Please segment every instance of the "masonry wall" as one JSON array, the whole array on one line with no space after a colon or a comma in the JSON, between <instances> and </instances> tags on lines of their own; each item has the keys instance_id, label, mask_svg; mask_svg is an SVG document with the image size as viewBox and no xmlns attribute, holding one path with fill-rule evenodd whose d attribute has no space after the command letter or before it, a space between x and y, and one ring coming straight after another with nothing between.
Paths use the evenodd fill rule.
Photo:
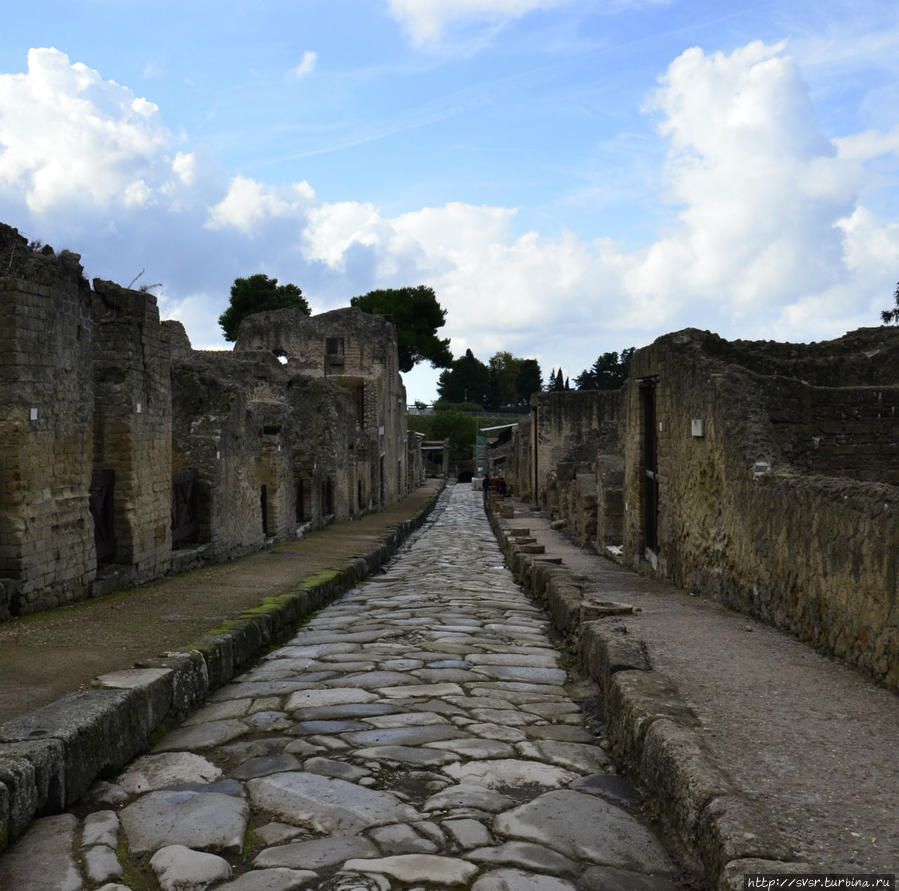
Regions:
<instances>
[{"instance_id":1,"label":"masonry wall","mask_svg":"<svg viewBox=\"0 0 899 891\"><path fill-rule=\"evenodd\" d=\"M528 459L530 463L528 477L535 482L527 487L532 502L559 518L566 520L570 536L579 545L603 548L610 533L621 521L606 515L609 509L620 512L620 508L609 496L608 457L619 452L620 391L585 390L538 394L533 397L531 423L533 442ZM517 475L521 477L521 465Z\"/></svg>"},{"instance_id":2,"label":"masonry wall","mask_svg":"<svg viewBox=\"0 0 899 891\"><path fill-rule=\"evenodd\" d=\"M225 560L398 499L420 480L422 460L405 435L405 393L397 369L396 338L392 322L353 309L299 321L279 316L262 326L264 348L245 344L237 351L194 351L181 324L161 321L154 296L99 280L88 286L77 255L28 244L14 229L0 227L0 618L46 609L211 561ZM276 348L280 337L296 356L282 365L285 352Z\"/></svg>"},{"instance_id":3,"label":"masonry wall","mask_svg":"<svg viewBox=\"0 0 899 891\"><path fill-rule=\"evenodd\" d=\"M113 565L130 567L130 577L118 575L115 582L139 583L156 577L168 571L171 554L172 481L171 476L172 422L170 348L162 333L156 301L152 294L131 291L109 282L94 279L92 305L94 336L92 353L94 378L94 471L111 470L115 473L114 499L115 554L108 560Z\"/></svg>"},{"instance_id":4,"label":"masonry wall","mask_svg":"<svg viewBox=\"0 0 899 891\"><path fill-rule=\"evenodd\" d=\"M92 428L94 407L91 362L92 323L90 290L82 276L78 255L63 251L58 257L50 248L34 252L16 231L0 224L0 618L71 601L90 585L97 571L89 499L93 445Z\"/></svg>"},{"instance_id":5,"label":"masonry wall","mask_svg":"<svg viewBox=\"0 0 899 891\"><path fill-rule=\"evenodd\" d=\"M286 359L286 369L314 378L323 378L334 382L350 394L356 417L356 439L353 462L354 496L349 506L352 514L377 509L402 497L408 490L406 442L406 394L398 369L397 345L395 327L389 319L364 313L355 308L345 308L310 317L297 310L282 310L256 314L245 319L240 328L234 351L264 351Z\"/></svg>"},{"instance_id":6,"label":"masonry wall","mask_svg":"<svg viewBox=\"0 0 899 891\"><path fill-rule=\"evenodd\" d=\"M895 367L889 357L899 349L899 332L883 328L856 333L834 342L791 350L791 345L728 345L709 333L690 330L666 336L634 355L624 397L624 560L633 567L652 569L682 587L704 594L791 632L895 687L899 686L899 621L897 590L899 491L890 482L899 423L894 412L898 379L877 380ZM645 422L647 393L654 393L658 449L658 545L648 550ZM641 391L640 381L655 380L655 388ZM693 421L702 421L702 436L694 436ZM869 352L875 357L874 374L864 359ZM844 387L821 386L820 380L839 381ZM800 368L806 380L789 377Z\"/></svg>"}]
</instances>

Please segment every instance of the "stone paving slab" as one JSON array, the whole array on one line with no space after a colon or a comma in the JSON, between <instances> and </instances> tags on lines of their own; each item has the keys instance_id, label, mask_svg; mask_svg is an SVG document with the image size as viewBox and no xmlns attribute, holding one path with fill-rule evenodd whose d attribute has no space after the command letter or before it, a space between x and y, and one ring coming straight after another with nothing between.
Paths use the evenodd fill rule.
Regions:
<instances>
[{"instance_id":1,"label":"stone paving slab","mask_svg":"<svg viewBox=\"0 0 899 891\"><path fill-rule=\"evenodd\" d=\"M390 567L391 583L363 584L317 614L288 642L249 671L294 660L293 676L300 682L318 669L308 664L309 648L344 643L340 651L316 652L315 662L334 656L356 657L332 661L337 677L354 678L359 684L252 690L243 676L217 690L214 702L109 782L96 785L57 835L53 860L41 869L46 888L68 875L71 862L82 864L71 891L93 888L88 863L127 887L213 889L320 888L328 891L461 888L574 890L596 868L634 875L657 891L677 891L682 873L640 811L638 797L616 770L576 711L545 614L528 600L505 569L476 492L460 485L447 490L427 524ZM447 660L469 664L474 678L420 683L419 667ZM36 850L26 834L0 861L0 888L6 888L10 862L20 870ZM116 856L122 877L112 876L109 851ZM595 697L597 688L574 684L571 689ZM251 725L255 715L274 716L268 725ZM101 857L87 848L105 844Z\"/></svg>"}]
</instances>

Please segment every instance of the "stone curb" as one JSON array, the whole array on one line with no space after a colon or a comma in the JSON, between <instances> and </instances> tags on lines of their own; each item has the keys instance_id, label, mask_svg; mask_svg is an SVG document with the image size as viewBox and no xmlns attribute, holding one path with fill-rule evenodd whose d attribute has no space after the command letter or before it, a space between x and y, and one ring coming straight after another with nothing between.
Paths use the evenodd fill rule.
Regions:
<instances>
[{"instance_id":1,"label":"stone curb","mask_svg":"<svg viewBox=\"0 0 899 891\"><path fill-rule=\"evenodd\" d=\"M97 778L113 773L146 750L250 662L273 645L289 638L301 621L372 574L395 553L408 537L422 525L441 496L439 490L415 516L389 527L376 546L363 556L350 560L337 570L322 572L303 580L293 592L270 598L194 642L189 650L141 660L134 668L96 677L93 687L63 697L38 710L0 724L0 853L22 834L34 818L63 811L77 801Z\"/></svg>"},{"instance_id":2,"label":"stone curb","mask_svg":"<svg viewBox=\"0 0 899 891\"><path fill-rule=\"evenodd\" d=\"M742 888L745 873L798 874L812 871L808 865L791 861L790 851L777 832L769 815L737 788L704 742L700 720L668 677L653 669L646 643L630 633L621 616L581 621L585 588L571 571L529 552L519 543L523 530L513 534L509 516L499 517L491 498L487 514L508 566L520 585L545 607L559 631L576 643L585 672L601 686L610 752L639 787L687 869L702 886L729 891Z\"/></svg>"}]
</instances>

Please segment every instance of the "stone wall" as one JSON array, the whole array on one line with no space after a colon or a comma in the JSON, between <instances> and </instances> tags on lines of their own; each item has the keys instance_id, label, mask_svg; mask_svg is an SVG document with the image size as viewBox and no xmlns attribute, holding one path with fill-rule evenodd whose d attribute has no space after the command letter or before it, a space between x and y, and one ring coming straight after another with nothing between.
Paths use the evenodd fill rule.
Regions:
<instances>
[{"instance_id":1,"label":"stone wall","mask_svg":"<svg viewBox=\"0 0 899 891\"><path fill-rule=\"evenodd\" d=\"M161 328L156 301L152 294L127 290L110 282L94 280L92 305L93 327L94 443L93 472L112 471L115 475L113 488L115 547L107 562L118 567L129 567L129 573L115 572L110 584L139 583L154 578L168 571L171 554L172 479L171 474L172 424L170 350Z\"/></svg>"},{"instance_id":2,"label":"stone wall","mask_svg":"<svg viewBox=\"0 0 899 891\"><path fill-rule=\"evenodd\" d=\"M30 611L38 605L58 605L70 601L90 585L96 574L94 534L89 495L94 449L92 431L94 408L91 359L92 329L91 292L83 277L78 255L63 251L58 257L50 247L34 251L16 231L0 224L0 617Z\"/></svg>"},{"instance_id":3,"label":"stone wall","mask_svg":"<svg viewBox=\"0 0 899 891\"><path fill-rule=\"evenodd\" d=\"M15 230L0 224L0 553L0 618L46 609L199 564L232 558L337 519L345 519L399 499L421 481L423 464L418 443L407 439L404 392L399 372L393 322L348 308L313 318L287 312L251 317L247 336L236 351L194 351L180 322L161 322L154 296L99 280L88 286L77 255L28 244Z\"/></svg>"},{"instance_id":4,"label":"stone wall","mask_svg":"<svg viewBox=\"0 0 899 891\"><path fill-rule=\"evenodd\" d=\"M350 394L355 411L357 433L352 464L354 481L353 513L375 509L397 500L407 491L406 394L398 369L396 330L388 317L367 314L355 308L344 308L309 317L298 310L281 310L256 314L245 319L241 325L235 347L235 352L264 351L286 360L286 369L309 377L333 381Z\"/></svg>"},{"instance_id":5,"label":"stone wall","mask_svg":"<svg viewBox=\"0 0 899 891\"><path fill-rule=\"evenodd\" d=\"M634 355L624 397L624 560L631 566L655 571L682 587L704 594L791 632L895 687L899 686L899 621L897 589L899 490L894 486L899 419L895 412L899 381L893 374L899 343L899 330L867 329L831 343L799 347L783 344L728 345L709 333L690 330L666 336ZM650 529L646 425L651 416L656 424L658 501L655 536ZM821 385L823 379L843 386Z\"/></svg>"},{"instance_id":6,"label":"stone wall","mask_svg":"<svg viewBox=\"0 0 899 891\"><path fill-rule=\"evenodd\" d=\"M547 510L555 517L566 521L572 539L582 546L605 548L607 543L620 544L620 500L616 503L613 493L615 481L620 493L620 480L610 473L619 449L620 391L585 390L538 394L532 397L529 444L525 450L523 431L527 422L522 422L518 428L509 471L515 491L524 494L533 504Z\"/></svg>"}]
</instances>

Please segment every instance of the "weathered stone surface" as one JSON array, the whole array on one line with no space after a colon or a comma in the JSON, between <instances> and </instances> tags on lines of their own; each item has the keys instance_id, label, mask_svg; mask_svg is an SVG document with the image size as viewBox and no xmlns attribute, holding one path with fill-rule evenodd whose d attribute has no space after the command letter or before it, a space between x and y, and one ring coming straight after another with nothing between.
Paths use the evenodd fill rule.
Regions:
<instances>
[{"instance_id":1,"label":"weathered stone surface","mask_svg":"<svg viewBox=\"0 0 899 891\"><path fill-rule=\"evenodd\" d=\"M489 789L484 786L463 783L449 787L435 794L425 801L422 809L427 812L450 810L462 808L472 808L483 811L495 813L510 807L514 804L514 800L507 796Z\"/></svg>"},{"instance_id":2,"label":"weathered stone surface","mask_svg":"<svg viewBox=\"0 0 899 891\"><path fill-rule=\"evenodd\" d=\"M481 877L471 886L473 891L575 891L575 886L564 880L551 876L530 874L522 870L512 868L494 870Z\"/></svg>"},{"instance_id":3,"label":"weathered stone surface","mask_svg":"<svg viewBox=\"0 0 899 891\"><path fill-rule=\"evenodd\" d=\"M611 767L611 761L607 754L597 745L553 740L541 740L518 743L515 747L520 756L537 760L544 760L580 772L596 772Z\"/></svg>"},{"instance_id":4,"label":"weathered stone surface","mask_svg":"<svg viewBox=\"0 0 899 891\"><path fill-rule=\"evenodd\" d=\"M370 772L366 769L342 762L322 757L314 757L306 760L303 766L305 772L338 778L352 782L357 781L369 775Z\"/></svg>"},{"instance_id":5,"label":"weathered stone surface","mask_svg":"<svg viewBox=\"0 0 899 891\"><path fill-rule=\"evenodd\" d=\"M455 843L462 849L467 849L486 846L492 844L492 837L487 827L480 821L469 818L460 818L462 819L444 820L441 824Z\"/></svg>"},{"instance_id":6,"label":"weathered stone surface","mask_svg":"<svg viewBox=\"0 0 899 891\"><path fill-rule=\"evenodd\" d=\"M45 891L49 887L63 891L80 891L84 887L73 854L74 837L78 822L74 815L64 814L36 820L22 837L0 860L0 888L22 891Z\"/></svg>"},{"instance_id":7,"label":"weathered stone surface","mask_svg":"<svg viewBox=\"0 0 899 891\"><path fill-rule=\"evenodd\" d=\"M511 841L495 847L481 847L466 853L467 859L477 862L518 866L557 875L564 874L575 874L578 870L578 865L570 859L549 848L532 843Z\"/></svg>"},{"instance_id":8,"label":"weathered stone surface","mask_svg":"<svg viewBox=\"0 0 899 891\"><path fill-rule=\"evenodd\" d=\"M360 759L398 762L421 767L436 767L459 761L461 757L454 753L419 747L396 745L384 745L360 748L355 751L354 756Z\"/></svg>"},{"instance_id":9,"label":"weathered stone surface","mask_svg":"<svg viewBox=\"0 0 899 891\"><path fill-rule=\"evenodd\" d=\"M428 882L438 886L467 883L477 872L477 867L458 859L426 854L409 854L366 860L354 859L346 862L343 869L380 873L391 876L402 882Z\"/></svg>"},{"instance_id":10,"label":"weathered stone surface","mask_svg":"<svg viewBox=\"0 0 899 891\"><path fill-rule=\"evenodd\" d=\"M578 882L578 888L582 891L676 891L683 886L664 876L645 875L640 873L603 866L594 866L586 870ZM741 875L739 888L743 889L743 875Z\"/></svg>"},{"instance_id":11,"label":"weathered stone surface","mask_svg":"<svg viewBox=\"0 0 899 891\"><path fill-rule=\"evenodd\" d=\"M390 793L373 791L339 779L293 772L248 781L247 788L254 805L285 819L306 823L323 833L351 833L358 832L368 827L417 819L417 813Z\"/></svg>"},{"instance_id":12,"label":"weathered stone surface","mask_svg":"<svg viewBox=\"0 0 899 891\"><path fill-rule=\"evenodd\" d=\"M429 742L460 737L466 735L450 724L428 724L426 725L376 729L347 733L343 735L343 739L352 744L360 746L389 745L419 746Z\"/></svg>"},{"instance_id":13,"label":"weathered stone surface","mask_svg":"<svg viewBox=\"0 0 899 891\"><path fill-rule=\"evenodd\" d=\"M577 774L555 765L517 759L495 759L484 761L449 765L443 768L444 772L459 783L479 784L492 789L531 786L547 788L557 788L566 785L576 778Z\"/></svg>"},{"instance_id":14,"label":"weathered stone surface","mask_svg":"<svg viewBox=\"0 0 899 891\"><path fill-rule=\"evenodd\" d=\"M270 847L257 855L253 862L255 867L282 867L294 869L317 869L341 863L351 858L359 858L376 857L380 851L369 841L359 836L335 836Z\"/></svg>"},{"instance_id":15,"label":"weathered stone surface","mask_svg":"<svg viewBox=\"0 0 899 891\"><path fill-rule=\"evenodd\" d=\"M155 851L170 844L181 845L202 850L214 850L238 852L242 849L249 811L245 800L233 796L218 794L200 794L193 792L162 791L149 793L122 810L121 820L127 836L130 849L138 853Z\"/></svg>"},{"instance_id":16,"label":"weathered stone surface","mask_svg":"<svg viewBox=\"0 0 899 891\"><path fill-rule=\"evenodd\" d=\"M295 889L308 886L319 878L318 874L312 871L281 868L251 870L231 882L216 886L218 891L264 891L291 891Z\"/></svg>"},{"instance_id":17,"label":"weathered stone surface","mask_svg":"<svg viewBox=\"0 0 899 891\"><path fill-rule=\"evenodd\" d=\"M675 869L656 838L626 812L594 796L564 790L546 793L533 801L498 816L495 821L495 829L504 835L546 845L570 857L637 871L648 871L670 874Z\"/></svg>"},{"instance_id":18,"label":"weathered stone surface","mask_svg":"<svg viewBox=\"0 0 899 891\"><path fill-rule=\"evenodd\" d=\"M284 754L267 757L264 756L248 759L232 772L233 777L240 780L249 779L275 773L298 769L300 764L296 757L290 754Z\"/></svg>"},{"instance_id":19,"label":"weathered stone surface","mask_svg":"<svg viewBox=\"0 0 899 891\"><path fill-rule=\"evenodd\" d=\"M140 794L177 784L194 782L201 783L213 782L222 775L221 770L206 759L196 754L185 752L172 752L155 755L146 755L135 760L117 779L117 783L128 792L132 794Z\"/></svg>"},{"instance_id":20,"label":"weathered stone surface","mask_svg":"<svg viewBox=\"0 0 899 891\"><path fill-rule=\"evenodd\" d=\"M331 688L329 689L312 689L296 691L289 698L286 705L288 711L318 707L374 702L378 697L372 693L360 688Z\"/></svg>"},{"instance_id":21,"label":"weathered stone surface","mask_svg":"<svg viewBox=\"0 0 899 891\"><path fill-rule=\"evenodd\" d=\"M223 721L212 722L181 728L170 733L154 748L153 752L166 752L187 749L207 749L227 742L247 733L249 729L246 724L238 720L227 720Z\"/></svg>"},{"instance_id":22,"label":"weathered stone surface","mask_svg":"<svg viewBox=\"0 0 899 891\"><path fill-rule=\"evenodd\" d=\"M403 824L394 824L389 826L381 827L370 830L368 834L377 844L383 854L387 855L417 853L434 853L439 849L436 843L430 839L421 837L411 826ZM368 856L360 854L354 856Z\"/></svg>"},{"instance_id":23,"label":"weathered stone surface","mask_svg":"<svg viewBox=\"0 0 899 891\"><path fill-rule=\"evenodd\" d=\"M172 845L159 849L150 860L150 864L157 876L162 891L181 891L185 889L204 888L215 882L230 878L232 871L228 862L219 856L192 850L182 845Z\"/></svg>"},{"instance_id":24,"label":"weathered stone surface","mask_svg":"<svg viewBox=\"0 0 899 891\"><path fill-rule=\"evenodd\" d=\"M503 758L514 756L515 752L511 745L493 739L465 738L459 738L426 743L424 748L433 748L456 753L464 758L477 760ZM471 729L471 725L466 729Z\"/></svg>"},{"instance_id":25,"label":"weathered stone surface","mask_svg":"<svg viewBox=\"0 0 899 891\"><path fill-rule=\"evenodd\" d=\"M123 869L116 855L116 850L106 845L102 844L86 848L83 853L86 874L89 880L96 883L102 882L122 876Z\"/></svg>"},{"instance_id":26,"label":"weathered stone surface","mask_svg":"<svg viewBox=\"0 0 899 891\"><path fill-rule=\"evenodd\" d=\"M86 816L83 822L81 840L82 846L103 845L116 849L118 842L118 835L120 824L118 816L115 811L107 810L92 813Z\"/></svg>"}]
</instances>

